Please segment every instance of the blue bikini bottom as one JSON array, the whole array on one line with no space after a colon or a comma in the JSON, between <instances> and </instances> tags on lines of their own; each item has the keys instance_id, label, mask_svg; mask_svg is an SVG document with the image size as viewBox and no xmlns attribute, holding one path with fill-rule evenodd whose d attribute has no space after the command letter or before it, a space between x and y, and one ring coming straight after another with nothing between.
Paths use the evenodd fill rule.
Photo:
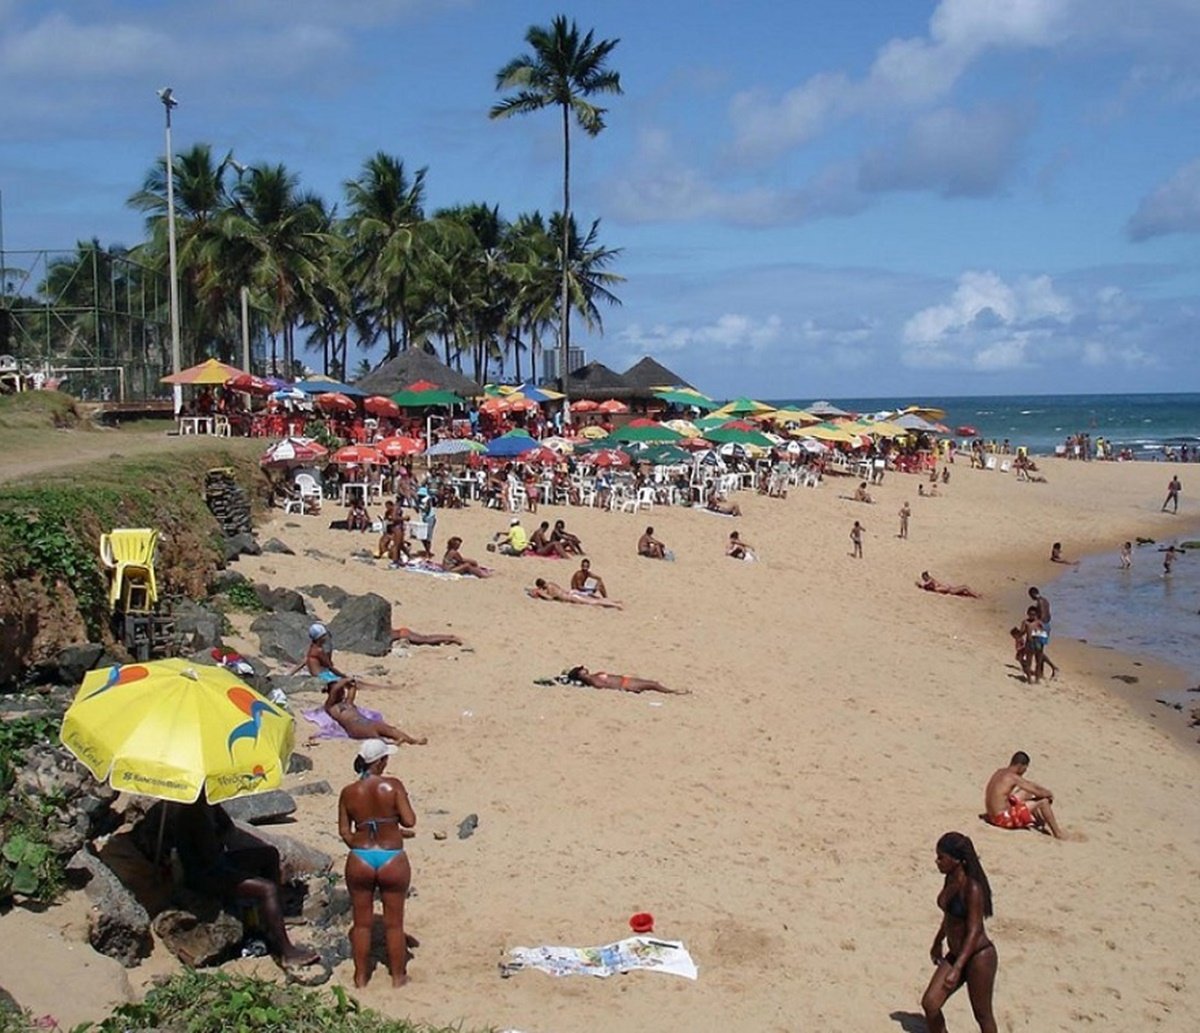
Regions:
<instances>
[{"instance_id":1,"label":"blue bikini bottom","mask_svg":"<svg viewBox=\"0 0 1200 1033\"><path fill-rule=\"evenodd\" d=\"M352 848L351 852L372 868L377 871L394 858L405 853L404 849L362 848Z\"/></svg>"}]
</instances>

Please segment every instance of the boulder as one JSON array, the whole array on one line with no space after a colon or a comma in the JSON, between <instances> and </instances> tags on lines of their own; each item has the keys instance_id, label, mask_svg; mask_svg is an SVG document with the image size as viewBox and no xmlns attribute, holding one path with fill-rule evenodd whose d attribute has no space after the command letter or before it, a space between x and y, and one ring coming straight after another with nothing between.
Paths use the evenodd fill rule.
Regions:
<instances>
[{"instance_id":1,"label":"boulder","mask_svg":"<svg viewBox=\"0 0 1200 1033\"><path fill-rule=\"evenodd\" d=\"M384 656L390 653L392 642L391 603L374 592L363 595L348 597L335 617L327 624L337 649L372 656Z\"/></svg>"},{"instance_id":2,"label":"boulder","mask_svg":"<svg viewBox=\"0 0 1200 1033\"><path fill-rule=\"evenodd\" d=\"M160 912L155 918L152 925L154 933L174 956L185 965L193 968L216 964L234 955L241 944L244 934L242 923L231 915L220 910L202 917L189 910L171 909Z\"/></svg>"},{"instance_id":3,"label":"boulder","mask_svg":"<svg viewBox=\"0 0 1200 1033\"><path fill-rule=\"evenodd\" d=\"M216 571L209 579L208 587L211 594L226 592L235 585L246 583L249 579L239 572L228 569Z\"/></svg>"},{"instance_id":4,"label":"boulder","mask_svg":"<svg viewBox=\"0 0 1200 1033\"><path fill-rule=\"evenodd\" d=\"M287 774L294 774L312 771L314 766L313 761L307 755L297 752L292 753L287 769Z\"/></svg>"},{"instance_id":5,"label":"boulder","mask_svg":"<svg viewBox=\"0 0 1200 1033\"><path fill-rule=\"evenodd\" d=\"M88 940L94 949L117 960L126 968L134 967L150 953L153 944L149 916L142 905L100 858L85 849L81 849L68 861L67 870L70 875L86 880L84 888L91 905L88 921Z\"/></svg>"},{"instance_id":6,"label":"boulder","mask_svg":"<svg viewBox=\"0 0 1200 1033\"><path fill-rule=\"evenodd\" d=\"M260 653L276 659L295 663L305 656L309 643L308 630L311 620L305 615L292 612L279 612L259 615L250 626L250 630L259 636Z\"/></svg>"},{"instance_id":7,"label":"boulder","mask_svg":"<svg viewBox=\"0 0 1200 1033\"><path fill-rule=\"evenodd\" d=\"M231 819L255 825L273 822L288 817L296 811L296 803L292 796L281 790L271 790L266 792L232 798L222 801L222 806Z\"/></svg>"},{"instance_id":8,"label":"boulder","mask_svg":"<svg viewBox=\"0 0 1200 1033\"><path fill-rule=\"evenodd\" d=\"M277 538L271 538L262 545L262 551L266 553L272 553L288 555L295 555L294 550Z\"/></svg>"},{"instance_id":9,"label":"boulder","mask_svg":"<svg viewBox=\"0 0 1200 1033\"><path fill-rule=\"evenodd\" d=\"M260 555L263 550L252 534L248 532L240 532L240 533L226 537L223 542L224 555L226 562L235 560L242 555Z\"/></svg>"},{"instance_id":10,"label":"boulder","mask_svg":"<svg viewBox=\"0 0 1200 1033\"><path fill-rule=\"evenodd\" d=\"M349 592L339 587L320 583L307 586L301 586L300 591L306 595L320 599L330 606L336 609L340 608L349 596Z\"/></svg>"},{"instance_id":11,"label":"boulder","mask_svg":"<svg viewBox=\"0 0 1200 1033\"><path fill-rule=\"evenodd\" d=\"M88 642L69 646L59 651L54 661L55 674L52 680L68 685L77 686L82 680L86 672L98 666L105 653L105 647L99 643Z\"/></svg>"},{"instance_id":12,"label":"boulder","mask_svg":"<svg viewBox=\"0 0 1200 1033\"><path fill-rule=\"evenodd\" d=\"M182 599L175 602L172 609L176 631L182 638L184 648L190 651L206 651L222 644L223 614L189 599Z\"/></svg>"},{"instance_id":13,"label":"boulder","mask_svg":"<svg viewBox=\"0 0 1200 1033\"><path fill-rule=\"evenodd\" d=\"M333 860L331 856L288 835L274 831L268 832L258 827L235 821L235 828L241 832L247 841L273 846L280 854L281 881L285 883L302 881L311 876L325 874L332 868Z\"/></svg>"},{"instance_id":14,"label":"boulder","mask_svg":"<svg viewBox=\"0 0 1200 1033\"><path fill-rule=\"evenodd\" d=\"M333 790L329 783L323 779L318 781L305 783L292 788L291 792L293 796L314 795L320 795L331 794Z\"/></svg>"},{"instance_id":15,"label":"boulder","mask_svg":"<svg viewBox=\"0 0 1200 1033\"><path fill-rule=\"evenodd\" d=\"M255 594L259 601L266 609L276 612L291 612L303 614L307 614L307 607L303 596L297 591L286 588L275 588L261 583L257 583L253 586Z\"/></svg>"}]
</instances>

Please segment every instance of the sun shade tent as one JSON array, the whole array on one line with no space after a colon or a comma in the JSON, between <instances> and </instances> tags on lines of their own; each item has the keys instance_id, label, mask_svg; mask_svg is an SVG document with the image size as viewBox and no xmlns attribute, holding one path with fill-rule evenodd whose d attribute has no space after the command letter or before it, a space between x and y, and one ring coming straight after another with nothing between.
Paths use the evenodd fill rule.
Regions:
<instances>
[{"instance_id":1,"label":"sun shade tent","mask_svg":"<svg viewBox=\"0 0 1200 1033\"><path fill-rule=\"evenodd\" d=\"M486 448L486 454L493 457L514 458L536 447L537 443L527 432L519 430L513 430L490 441Z\"/></svg>"},{"instance_id":2,"label":"sun shade tent","mask_svg":"<svg viewBox=\"0 0 1200 1033\"><path fill-rule=\"evenodd\" d=\"M213 357L203 362L180 372L163 377L160 382L172 385L223 385L228 381L245 373L236 367L223 363Z\"/></svg>"},{"instance_id":3,"label":"sun shade tent","mask_svg":"<svg viewBox=\"0 0 1200 1033\"><path fill-rule=\"evenodd\" d=\"M442 389L420 390L407 389L398 391L391 396L391 401L401 408L407 409L444 406L465 405L465 400L454 392Z\"/></svg>"}]
</instances>

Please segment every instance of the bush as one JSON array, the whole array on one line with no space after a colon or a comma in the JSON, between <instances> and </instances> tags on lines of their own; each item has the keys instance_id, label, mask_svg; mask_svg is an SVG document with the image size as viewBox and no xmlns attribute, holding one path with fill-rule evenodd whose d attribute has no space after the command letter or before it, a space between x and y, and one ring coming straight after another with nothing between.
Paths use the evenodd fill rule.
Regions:
<instances>
[{"instance_id":1,"label":"bush","mask_svg":"<svg viewBox=\"0 0 1200 1033\"><path fill-rule=\"evenodd\" d=\"M11 792L16 770L26 749L35 744L47 742L56 734L58 722L50 717L17 719L0 725L0 864L0 901L17 894L42 902L50 902L56 899L64 885L63 859L57 856L48 839L49 820L62 802L49 798L33 800Z\"/></svg>"}]
</instances>

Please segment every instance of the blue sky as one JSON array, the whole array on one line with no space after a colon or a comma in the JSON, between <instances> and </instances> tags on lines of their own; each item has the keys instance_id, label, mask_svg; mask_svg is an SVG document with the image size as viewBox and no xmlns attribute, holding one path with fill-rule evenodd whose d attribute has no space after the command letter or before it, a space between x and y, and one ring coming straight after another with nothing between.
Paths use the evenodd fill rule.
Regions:
<instances>
[{"instance_id":1,"label":"blue sky","mask_svg":"<svg viewBox=\"0 0 1200 1033\"><path fill-rule=\"evenodd\" d=\"M622 307L605 310L604 336L575 332L593 357L621 370L647 352L709 392L777 397L1199 390L1195 341L1200 322L1200 3L1191 0L953 0L884 4L855 0L718 0L549 4L519 0L109 0L0 0L0 177L6 250L72 246L78 238L129 244L141 239L141 218L123 204L163 149L162 112L154 90L169 83L176 90L175 148L203 140L245 162L282 162L331 201L376 149L428 170L428 207L476 201L498 204L504 216L560 205L560 125L551 111L496 123L487 120L497 68L524 50L524 30L561 12L619 44L612 59L626 92L609 100L608 128L597 139L573 138L573 207L582 222L600 217L602 243L621 248Z\"/></svg>"}]
</instances>

